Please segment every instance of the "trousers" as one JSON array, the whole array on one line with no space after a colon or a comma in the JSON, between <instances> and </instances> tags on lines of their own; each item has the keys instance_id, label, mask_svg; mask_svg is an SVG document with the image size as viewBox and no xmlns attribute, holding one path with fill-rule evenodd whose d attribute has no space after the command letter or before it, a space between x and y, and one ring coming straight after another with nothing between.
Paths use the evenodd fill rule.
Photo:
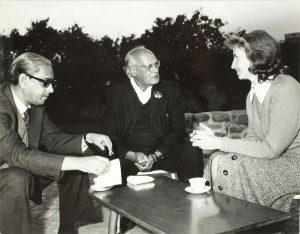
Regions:
<instances>
[{"instance_id":1,"label":"trousers","mask_svg":"<svg viewBox=\"0 0 300 234\"><path fill-rule=\"evenodd\" d=\"M176 172L179 180L187 181L189 178L196 177L203 177L203 167L204 167L202 150L197 147L194 147L189 143L184 142L179 144L173 148L168 156L158 160L153 166L152 170L163 170L171 172ZM120 158L122 175L123 184L126 184L126 180L127 176L132 175L136 175L140 170L135 166L133 162L123 157Z\"/></svg>"},{"instance_id":2,"label":"trousers","mask_svg":"<svg viewBox=\"0 0 300 234\"><path fill-rule=\"evenodd\" d=\"M42 189L44 189L54 181L47 178L34 176L24 169L18 168L6 168L0 170L0 233L5 234L28 234L32 233L30 209L28 201L34 197L36 183L39 182ZM61 179L57 181L59 196L60 224L64 224L82 222L87 222L95 220L97 216L93 201L87 194L89 187L89 180L87 174L79 171L69 171L64 173Z\"/></svg>"}]
</instances>

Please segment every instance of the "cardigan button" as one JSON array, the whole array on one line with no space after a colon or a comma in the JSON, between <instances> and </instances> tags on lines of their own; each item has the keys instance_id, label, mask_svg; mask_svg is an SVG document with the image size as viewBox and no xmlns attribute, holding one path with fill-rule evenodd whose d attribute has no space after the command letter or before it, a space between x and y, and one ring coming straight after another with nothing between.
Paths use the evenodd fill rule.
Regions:
<instances>
[{"instance_id":1,"label":"cardigan button","mask_svg":"<svg viewBox=\"0 0 300 234\"><path fill-rule=\"evenodd\" d=\"M232 160L236 160L237 158L236 154L235 156L234 154L231 158Z\"/></svg>"},{"instance_id":2,"label":"cardigan button","mask_svg":"<svg viewBox=\"0 0 300 234\"><path fill-rule=\"evenodd\" d=\"M228 171L227 170L223 170L223 173L226 177L228 175Z\"/></svg>"},{"instance_id":3,"label":"cardigan button","mask_svg":"<svg viewBox=\"0 0 300 234\"><path fill-rule=\"evenodd\" d=\"M218 188L221 192L223 189L224 188L220 185L219 184Z\"/></svg>"}]
</instances>

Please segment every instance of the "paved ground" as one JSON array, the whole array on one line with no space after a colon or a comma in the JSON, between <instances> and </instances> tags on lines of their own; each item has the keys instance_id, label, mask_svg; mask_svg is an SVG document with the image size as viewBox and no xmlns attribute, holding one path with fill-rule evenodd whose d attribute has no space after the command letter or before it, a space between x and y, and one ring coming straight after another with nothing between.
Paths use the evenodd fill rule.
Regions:
<instances>
[{"instance_id":1,"label":"paved ground","mask_svg":"<svg viewBox=\"0 0 300 234\"><path fill-rule=\"evenodd\" d=\"M43 205L36 205L31 202L32 219L33 225L33 234L53 234L57 233L59 222L58 193L56 183L52 183L48 188L44 190L43 195ZM79 228L79 234L106 234L108 231L108 227L109 213L108 209L102 207L103 221L99 223L83 226ZM149 232L139 227L135 227L135 228L127 232L127 234L148 234Z\"/></svg>"}]
</instances>

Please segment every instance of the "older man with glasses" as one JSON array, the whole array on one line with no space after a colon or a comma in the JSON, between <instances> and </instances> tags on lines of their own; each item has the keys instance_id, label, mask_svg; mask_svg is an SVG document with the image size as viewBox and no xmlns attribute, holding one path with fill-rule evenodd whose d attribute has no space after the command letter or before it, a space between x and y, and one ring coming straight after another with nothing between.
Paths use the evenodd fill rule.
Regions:
<instances>
[{"instance_id":1,"label":"older man with glasses","mask_svg":"<svg viewBox=\"0 0 300 234\"><path fill-rule=\"evenodd\" d=\"M29 205L29 199L40 205L42 201L41 191L56 179L59 190L60 227L57 233L77 233L77 224L97 221L97 214L92 200L86 195L89 188L88 173L100 175L108 171L110 164L106 157L98 156L79 157L84 153L88 155L88 144L95 144L103 150L106 146L110 155L112 151L112 145L110 139L105 135L89 133L84 135L72 135L61 132L49 119L45 111L44 104L50 94L54 92L53 87L54 83L52 66L50 61L44 57L35 53L27 52L17 57L11 64L10 76L7 82L0 84L0 204L0 233L8 234L32 233Z\"/></svg>"},{"instance_id":2,"label":"older man with glasses","mask_svg":"<svg viewBox=\"0 0 300 234\"><path fill-rule=\"evenodd\" d=\"M129 79L123 83L113 88L107 92L107 102L106 111L104 117L104 124L106 131L113 141L115 147L114 151L120 157L122 172L123 183L125 183L127 176L137 174L140 170L141 172L160 169L172 172L177 172L179 180L187 180L192 177L203 176L203 161L201 149L196 150L191 144L184 142L185 128L185 122L182 101L179 88L175 84L168 81L160 80L159 71L160 63L151 51L140 45L128 52L125 58L125 63L124 70ZM121 232L124 232L133 226L121 220Z\"/></svg>"}]
</instances>

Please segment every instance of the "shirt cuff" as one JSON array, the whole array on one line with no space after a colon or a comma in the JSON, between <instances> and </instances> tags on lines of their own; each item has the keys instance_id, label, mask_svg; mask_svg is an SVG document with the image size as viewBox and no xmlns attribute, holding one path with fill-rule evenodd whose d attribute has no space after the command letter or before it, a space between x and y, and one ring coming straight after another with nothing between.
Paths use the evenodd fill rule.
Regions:
<instances>
[{"instance_id":1,"label":"shirt cuff","mask_svg":"<svg viewBox=\"0 0 300 234\"><path fill-rule=\"evenodd\" d=\"M83 136L82 139L82 145L81 143L82 153L83 153L87 150L88 146L85 142Z\"/></svg>"}]
</instances>

